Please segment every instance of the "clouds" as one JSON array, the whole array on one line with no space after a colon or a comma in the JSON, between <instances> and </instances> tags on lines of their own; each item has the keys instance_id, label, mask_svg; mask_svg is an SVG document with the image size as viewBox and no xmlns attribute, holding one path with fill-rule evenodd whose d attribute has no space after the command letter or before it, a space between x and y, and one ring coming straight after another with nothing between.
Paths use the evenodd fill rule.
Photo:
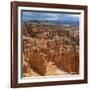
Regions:
<instances>
[{"instance_id":1,"label":"clouds","mask_svg":"<svg viewBox=\"0 0 90 90\"><path fill-rule=\"evenodd\" d=\"M50 14L52 13L39 12L23 12L23 17L22 15L23 20L57 20L59 15L60 14L53 14L55 13Z\"/></svg>"},{"instance_id":2,"label":"clouds","mask_svg":"<svg viewBox=\"0 0 90 90\"><path fill-rule=\"evenodd\" d=\"M27 11L23 11L22 14L22 19L23 21L36 20L54 20L54 21L58 20L62 21L63 20L75 20L73 19L78 20L79 19L79 15L73 14L75 15L71 14L57 13L43 12L37 12Z\"/></svg>"}]
</instances>

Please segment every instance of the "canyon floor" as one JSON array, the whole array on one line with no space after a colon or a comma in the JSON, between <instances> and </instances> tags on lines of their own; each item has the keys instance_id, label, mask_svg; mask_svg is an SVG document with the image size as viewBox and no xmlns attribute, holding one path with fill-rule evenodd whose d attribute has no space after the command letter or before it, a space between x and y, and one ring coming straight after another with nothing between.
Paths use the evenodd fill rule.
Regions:
<instances>
[{"instance_id":1,"label":"canyon floor","mask_svg":"<svg viewBox=\"0 0 90 90\"><path fill-rule=\"evenodd\" d=\"M48 63L47 64L47 70L45 76L49 76L58 75L70 75L70 74L60 69L52 62ZM40 74L35 71L31 68L30 69L30 74L25 74L24 73L25 77L36 76L42 76Z\"/></svg>"}]
</instances>

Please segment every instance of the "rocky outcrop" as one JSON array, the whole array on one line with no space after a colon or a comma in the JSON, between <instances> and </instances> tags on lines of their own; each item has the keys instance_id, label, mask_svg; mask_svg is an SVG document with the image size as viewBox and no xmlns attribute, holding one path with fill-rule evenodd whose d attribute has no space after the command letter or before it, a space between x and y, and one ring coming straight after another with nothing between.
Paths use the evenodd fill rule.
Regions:
<instances>
[{"instance_id":1,"label":"rocky outcrop","mask_svg":"<svg viewBox=\"0 0 90 90\"><path fill-rule=\"evenodd\" d=\"M30 71L30 68L34 69L33 70L41 75L46 75L47 69L47 63L53 62L53 64L55 64L58 68L59 69L60 69L70 74L79 74L79 44L76 42L79 41L79 36L78 38L79 31L76 35L72 35L75 33L72 34L73 30L72 32L67 30L67 29L63 27L61 30L61 26L50 25L38 24L35 23L35 26L32 22L31 24L25 24L24 28L23 29L23 53L24 58L23 63L24 69L23 69L26 73ZM63 29L65 30L62 30Z\"/></svg>"}]
</instances>

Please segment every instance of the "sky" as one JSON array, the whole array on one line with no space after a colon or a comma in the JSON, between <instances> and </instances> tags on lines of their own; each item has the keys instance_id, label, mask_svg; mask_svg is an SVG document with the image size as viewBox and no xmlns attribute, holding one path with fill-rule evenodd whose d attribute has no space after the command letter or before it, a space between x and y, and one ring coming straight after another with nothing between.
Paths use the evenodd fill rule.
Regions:
<instances>
[{"instance_id":1,"label":"sky","mask_svg":"<svg viewBox=\"0 0 90 90\"><path fill-rule=\"evenodd\" d=\"M56 13L52 12L54 13L46 12L39 12L35 11L37 12L33 11L35 12L31 11L23 11L22 14L22 21L24 22L25 21L36 20L40 20L53 21L79 21L79 18L80 14L72 14L60 13Z\"/></svg>"}]
</instances>

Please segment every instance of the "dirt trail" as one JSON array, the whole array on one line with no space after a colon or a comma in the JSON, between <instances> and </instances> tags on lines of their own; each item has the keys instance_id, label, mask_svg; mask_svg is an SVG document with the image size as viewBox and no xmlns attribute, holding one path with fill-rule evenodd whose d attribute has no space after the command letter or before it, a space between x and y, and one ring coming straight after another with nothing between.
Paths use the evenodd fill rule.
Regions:
<instances>
[{"instance_id":1,"label":"dirt trail","mask_svg":"<svg viewBox=\"0 0 90 90\"><path fill-rule=\"evenodd\" d=\"M47 63L47 70L46 75L50 76L49 75L51 76L52 75L67 75L68 73L61 70L57 68L57 66L52 63L54 62L49 62L51 63Z\"/></svg>"}]
</instances>

